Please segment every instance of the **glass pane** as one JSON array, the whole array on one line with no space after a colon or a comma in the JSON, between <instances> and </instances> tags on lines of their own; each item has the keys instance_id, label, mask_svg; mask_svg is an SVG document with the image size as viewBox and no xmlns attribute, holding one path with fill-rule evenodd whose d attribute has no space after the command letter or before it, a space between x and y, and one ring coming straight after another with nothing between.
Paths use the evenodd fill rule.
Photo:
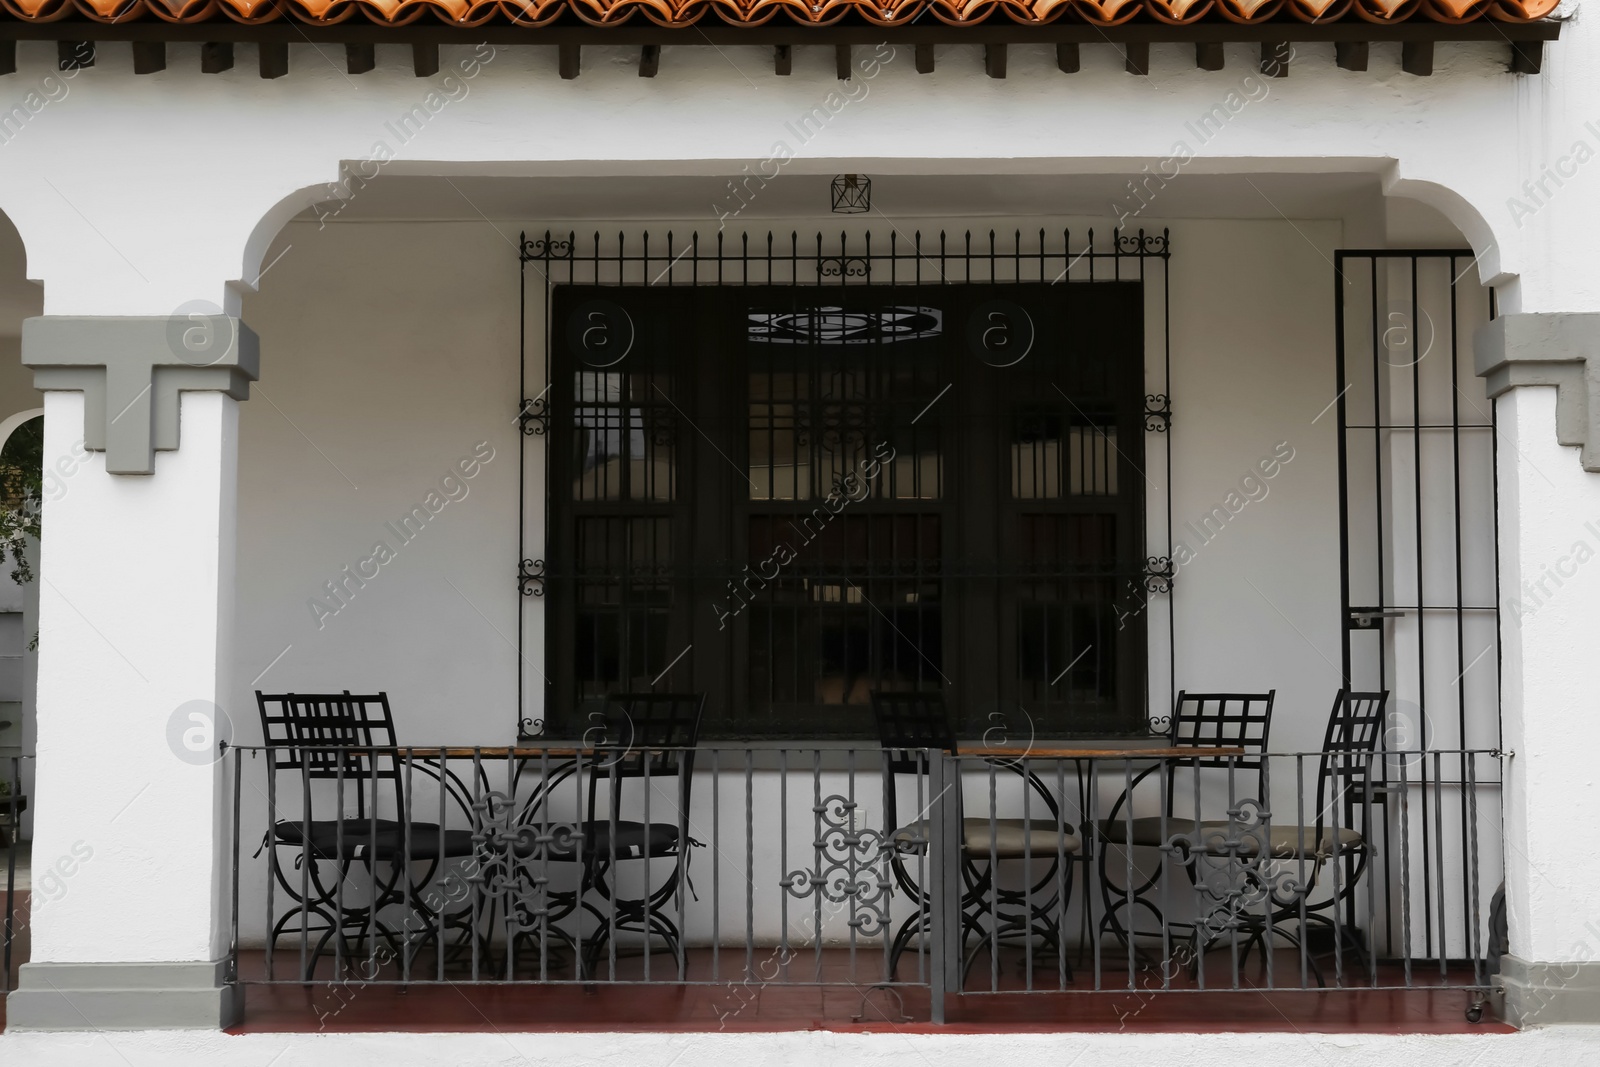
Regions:
<instances>
[{"instance_id":1,"label":"glass pane","mask_svg":"<svg viewBox=\"0 0 1600 1067\"><path fill-rule=\"evenodd\" d=\"M1019 549L1023 560L1034 565L1035 570L1051 568L1107 572L1116 567L1117 515L1109 513L1070 513L1066 514L1023 514L1019 521Z\"/></svg>"},{"instance_id":2,"label":"glass pane","mask_svg":"<svg viewBox=\"0 0 1600 1067\"><path fill-rule=\"evenodd\" d=\"M942 677L942 621L938 581L897 580L856 581L850 578L779 578L750 605L749 708L763 715L793 713L799 717L826 706L867 705L873 689L938 688Z\"/></svg>"},{"instance_id":3,"label":"glass pane","mask_svg":"<svg viewBox=\"0 0 1600 1067\"><path fill-rule=\"evenodd\" d=\"M1118 457L1115 426L1108 419L1100 426L1072 425L1056 410L1021 410L1014 418L1010 460L1013 499L1060 499L1064 496L1104 496L1117 494Z\"/></svg>"},{"instance_id":4,"label":"glass pane","mask_svg":"<svg viewBox=\"0 0 1600 1067\"><path fill-rule=\"evenodd\" d=\"M749 612L750 640L748 705L765 715L788 711L802 717L823 707L865 706L873 689L937 688L942 678L942 624L938 570L942 548L939 514L833 514L821 506L807 513L755 515L748 520L750 564L728 590L734 609Z\"/></svg>"},{"instance_id":5,"label":"glass pane","mask_svg":"<svg viewBox=\"0 0 1600 1067\"><path fill-rule=\"evenodd\" d=\"M809 498L811 486L809 405L804 403L809 397L809 377L794 373L752 373L749 377L749 475L752 485L752 499L771 500L795 500Z\"/></svg>"},{"instance_id":6,"label":"glass pane","mask_svg":"<svg viewBox=\"0 0 1600 1067\"><path fill-rule=\"evenodd\" d=\"M660 388L661 379L654 375L583 371L575 374L573 499L579 501L670 501L676 496L676 413Z\"/></svg>"},{"instance_id":7,"label":"glass pane","mask_svg":"<svg viewBox=\"0 0 1600 1067\"><path fill-rule=\"evenodd\" d=\"M651 681L669 662L666 646L673 585L669 581L672 559L671 520L661 516L611 516L577 518L575 555L577 614L577 679L580 697L648 687Z\"/></svg>"},{"instance_id":8,"label":"glass pane","mask_svg":"<svg viewBox=\"0 0 1600 1067\"><path fill-rule=\"evenodd\" d=\"M1110 581L1032 583L1021 590L1024 601L1018 606L1018 641L1019 693L1023 699L1038 702L1063 702L1069 705L1113 701L1116 696L1115 673L1117 630L1112 601L1115 583Z\"/></svg>"},{"instance_id":9,"label":"glass pane","mask_svg":"<svg viewBox=\"0 0 1600 1067\"><path fill-rule=\"evenodd\" d=\"M847 495L857 499L938 499L943 489L939 444L939 417L926 411L948 383L940 382L943 314L938 308L890 306L860 311L825 305L785 309L753 308L747 312L748 477L752 500L808 500Z\"/></svg>"}]
</instances>

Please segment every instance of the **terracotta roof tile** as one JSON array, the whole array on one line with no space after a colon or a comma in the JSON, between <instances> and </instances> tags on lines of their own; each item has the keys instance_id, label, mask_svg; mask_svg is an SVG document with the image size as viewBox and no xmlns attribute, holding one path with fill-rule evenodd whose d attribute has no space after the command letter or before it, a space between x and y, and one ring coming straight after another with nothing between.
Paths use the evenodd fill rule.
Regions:
<instances>
[{"instance_id":1,"label":"terracotta roof tile","mask_svg":"<svg viewBox=\"0 0 1600 1067\"><path fill-rule=\"evenodd\" d=\"M286 20L325 26L354 18L392 27L423 19L465 27L498 20L524 26L546 25L569 12L588 23L612 26L638 17L667 26L684 26L711 19L744 26L784 17L802 25L826 25L852 14L876 26L906 25L924 12L943 23L960 26L998 19L1035 26L1064 19L1102 26L1117 25L1141 17L1172 25L1204 20L1251 24L1275 21L1325 22L1360 19L1381 24L1413 19L1450 23L1488 19L1506 22L1529 22L1552 16L1560 0L0 0L0 10L21 21L43 22L75 17L120 24L143 18L182 23L221 21L256 23Z\"/></svg>"}]
</instances>

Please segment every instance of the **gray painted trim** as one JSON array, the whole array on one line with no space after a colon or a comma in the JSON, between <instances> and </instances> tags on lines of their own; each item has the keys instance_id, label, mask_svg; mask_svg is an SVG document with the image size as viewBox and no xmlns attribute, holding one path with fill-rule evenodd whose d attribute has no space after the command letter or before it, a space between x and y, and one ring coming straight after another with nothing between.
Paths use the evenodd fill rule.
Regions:
<instances>
[{"instance_id":1,"label":"gray painted trim","mask_svg":"<svg viewBox=\"0 0 1600 1067\"><path fill-rule=\"evenodd\" d=\"M84 442L87 449L107 452L107 471L120 474L153 474L153 451L178 449L180 391L221 391L237 400L247 400L249 385L259 374L259 340L236 316L194 315L137 317L47 316L25 319L22 334L22 362L34 369L37 389L83 391L85 398Z\"/></svg>"},{"instance_id":2,"label":"gray painted trim","mask_svg":"<svg viewBox=\"0 0 1600 1067\"><path fill-rule=\"evenodd\" d=\"M1600 962L1533 963L1508 955L1501 958L1501 969L1498 979L1505 996L1504 1010L1507 1021L1520 1027L1579 1024L1600 1025Z\"/></svg>"},{"instance_id":3,"label":"gray painted trim","mask_svg":"<svg viewBox=\"0 0 1600 1067\"><path fill-rule=\"evenodd\" d=\"M1488 394L1493 399L1518 386L1540 385L1557 387L1557 437L1560 444L1579 447L1582 465L1586 471L1600 473L1600 313L1521 313L1502 316L1477 330L1474 340L1476 372L1487 379Z\"/></svg>"},{"instance_id":4,"label":"gray painted trim","mask_svg":"<svg viewBox=\"0 0 1600 1067\"><path fill-rule=\"evenodd\" d=\"M144 963L25 963L19 968L18 986L6 999L7 1029L19 1030L88 1031L170 1029L217 1029L236 1024L243 1012L243 987L225 984L226 961Z\"/></svg>"}]
</instances>

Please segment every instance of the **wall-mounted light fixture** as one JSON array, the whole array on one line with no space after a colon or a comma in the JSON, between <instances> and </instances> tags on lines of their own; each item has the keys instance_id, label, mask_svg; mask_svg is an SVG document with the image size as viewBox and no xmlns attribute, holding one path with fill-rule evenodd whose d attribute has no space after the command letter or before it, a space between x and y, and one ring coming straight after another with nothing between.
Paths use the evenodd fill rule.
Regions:
<instances>
[{"instance_id":1,"label":"wall-mounted light fixture","mask_svg":"<svg viewBox=\"0 0 1600 1067\"><path fill-rule=\"evenodd\" d=\"M831 210L836 213L863 213L871 210L871 180L864 175L847 174L835 176L831 184Z\"/></svg>"}]
</instances>

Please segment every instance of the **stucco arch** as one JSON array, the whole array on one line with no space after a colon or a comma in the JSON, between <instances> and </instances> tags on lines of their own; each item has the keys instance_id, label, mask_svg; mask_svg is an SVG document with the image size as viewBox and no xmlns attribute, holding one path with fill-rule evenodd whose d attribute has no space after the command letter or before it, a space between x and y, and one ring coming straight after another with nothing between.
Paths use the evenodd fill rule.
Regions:
<instances>
[{"instance_id":1,"label":"stucco arch","mask_svg":"<svg viewBox=\"0 0 1600 1067\"><path fill-rule=\"evenodd\" d=\"M23 425L35 418L41 418L45 415L44 408L40 407L17 412L0 420L0 451L3 451L5 445L13 433Z\"/></svg>"},{"instance_id":2,"label":"stucco arch","mask_svg":"<svg viewBox=\"0 0 1600 1067\"><path fill-rule=\"evenodd\" d=\"M1479 276L1482 284L1504 290L1499 294L1501 306L1509 310L1516 310L1505 305L1515 302L1517 277L1511 270L1508 255L1493 227L1481 211L1458 191L1438 181L1404 178L1397 174L1385 184L1385 195L1414 199L1437 210L1452 222L1467 239L1477 258Z\"/></svg>"}]
</instances>

